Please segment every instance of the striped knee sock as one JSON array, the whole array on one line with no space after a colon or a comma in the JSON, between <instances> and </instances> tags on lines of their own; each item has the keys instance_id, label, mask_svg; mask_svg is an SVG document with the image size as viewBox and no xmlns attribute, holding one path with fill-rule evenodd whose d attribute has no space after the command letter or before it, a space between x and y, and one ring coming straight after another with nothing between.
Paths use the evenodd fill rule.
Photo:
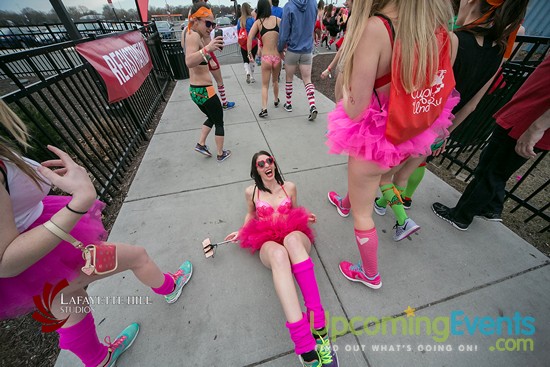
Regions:
<instances>
[{"instance_id":1,"label":"striped knee sock","mask_svg":"<svg viewBox=\"0 0 550 367\"><path fill-rule=\"evenodd\" d=\"M314 83L309 83L305 85L306 93L310 107L315 106L315 88L313 84Z\"/></svg>"},{"instance_id":2,"label":"striped knee sock","mask_svg":"<svg viewBox=\"0 0 550 367\"><path fill-rule=\"evenodd\" d=\"M225 93L225 89L224 85L218 85L218 90L222 104L223 105L224 105L228 102L227 101Z\"/></svg>"},{"instance_id":3,"label":"striped knee sock","mask_svg":"<svg viewBox=\"0 0 550 367\"><path fill-rule=\"evenodd\" d=\"M293 89L293 83L291 82L286 82L285 88L286 92L286 104L289 105L291 104L292 93Z\"/></svg>"}]
</instances>

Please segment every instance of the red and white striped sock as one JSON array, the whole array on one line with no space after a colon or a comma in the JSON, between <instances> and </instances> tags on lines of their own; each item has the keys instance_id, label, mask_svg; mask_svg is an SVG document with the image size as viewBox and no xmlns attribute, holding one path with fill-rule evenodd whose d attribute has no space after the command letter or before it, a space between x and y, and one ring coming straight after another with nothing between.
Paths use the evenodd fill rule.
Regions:
<instances>
[{"instance_id":1,"label":"red and white striped sock","mask_svg":"<svg viewBox=\"0 0 550 367\"><path fill-rule=\"evenodd\" d=\"M313 84L314 83L309 83L305 85L306 93L310 107L315 106L315 88Z\"/></svg>"},{"instance_id":2,"label":"red and white striped sock","mask_svg":"<svg viewBox=\"0 0 550 367\"><path fill-rule=\"evenodd\" d=\"M286 94L286 104L289 105L291 104L292 95L293 89L293 85L292 81L290 82L286 82L285 86Z\"/></svg>"},{"instance_id":3,"label":"red and white striped sock","mask_svg":"<svg viewBox=\"0 0 550 367\"><path fill-rule=\"evenodd\" d=\"M227 101L225 93L225 89L224 85L218 85L218 90L222 104L223 105L224 105L228 102Z\"/></svg>"}]
</instances>

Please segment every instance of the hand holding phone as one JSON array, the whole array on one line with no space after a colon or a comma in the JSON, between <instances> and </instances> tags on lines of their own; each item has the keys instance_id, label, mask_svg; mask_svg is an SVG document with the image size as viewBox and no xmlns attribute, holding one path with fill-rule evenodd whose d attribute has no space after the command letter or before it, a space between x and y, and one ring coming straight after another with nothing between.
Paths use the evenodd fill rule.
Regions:
<instances>
[{"instance_id":1,"label":"hand holding phone","mask_svg":"<svg viewBox=\"0 0 550 367\"><path fill-rule=\"evenodd\" d=\"M223 39L223 30L219 28L217 28L216 30L215 28L214 35L216 37L222 37ZM220 48L220 50L223 50L223 42L222 45Z\"/></svg>"}]
</instances>

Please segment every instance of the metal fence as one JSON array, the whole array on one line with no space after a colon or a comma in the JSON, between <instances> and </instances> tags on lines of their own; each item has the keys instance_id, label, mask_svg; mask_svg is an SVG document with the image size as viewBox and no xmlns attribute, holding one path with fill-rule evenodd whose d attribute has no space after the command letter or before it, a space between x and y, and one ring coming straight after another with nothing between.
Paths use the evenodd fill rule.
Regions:
<instances>
[{"instance_id":1,"label":"metal fence","mask_svg":"<svg viewBox=\"0 0 550 367\"><path fill-rule=\"evenodd\" d=\"M464 176L466 181L471 179L478 162L480 153L487 144L496 124L493 115L510 100L523 83L549 52L550 46L550 38L518 36L517 45L509 60L504 63L492 86L479 103L475 111L470 114L452 133L447 144L447 150L438 162L447 169L453 171L456 176ZM542 219L545 224L540 233L550 230L550 216L548 212L550 205L548 187L548 171L543 168L542 178L538 175L533 175L540 167L550 167L550 161L545 151L535 160L528 163L524 166L526 170L515 184L509 182L506 194L506 199L511 199L517 204L511 211L516 211L520 208L524 208L533 213L524 220L525 224L538 217Z\"/></svg>"},{"instance_id":2,"label":"metal fence","mask_svg":"<svg viewBox=\"0 0 550 367\"><path fill-rule=\"evenodd\" d=\"M75 44L91 41L88 39L72 41L0 55L0 82L3 88L3 99L30 127L32 149L25 154L39 161L51 158L51 153L45 149L46 144L55 145L67 151L89 171L101 199L109 203L124 183L124 179L141 144L147 137L149 128L171 78L170 72L156 32L146 27L141 30L147 37L147 42L153 65L153 70L138 91L132 97L109 105L105 85L92 66L75 51Z\"/></svg>"}]
</instances>

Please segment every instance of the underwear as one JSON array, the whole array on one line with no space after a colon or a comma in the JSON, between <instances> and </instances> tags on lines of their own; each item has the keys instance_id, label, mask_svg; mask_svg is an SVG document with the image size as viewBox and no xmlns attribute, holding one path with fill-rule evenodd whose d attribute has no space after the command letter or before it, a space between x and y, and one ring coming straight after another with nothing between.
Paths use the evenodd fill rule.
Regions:
<instances>
[{"instance_id":1,"label":"underwear","mask_svg":"<svg viewBox=\"0 0 550 367\"><path fill-rule=\"evenodd\" d=\"M280 63L281 60L279 56L273 55L264 55L261 57L262 63L264 62L271 63L273 67Z\"/></svg>"},{"instance_id":2,"label":"underwear","mask_svg":"<svg viewBox=\"0 0 550 367\"><path fill-rule=\"evenodd\" d=\"M198 86L190 85L189 89L191 98L195 103L199 106L203 104L209 99L215 95L216 95L216 91L214 87L212 85L208 86Z\"/></svg>"}]
</instances>

